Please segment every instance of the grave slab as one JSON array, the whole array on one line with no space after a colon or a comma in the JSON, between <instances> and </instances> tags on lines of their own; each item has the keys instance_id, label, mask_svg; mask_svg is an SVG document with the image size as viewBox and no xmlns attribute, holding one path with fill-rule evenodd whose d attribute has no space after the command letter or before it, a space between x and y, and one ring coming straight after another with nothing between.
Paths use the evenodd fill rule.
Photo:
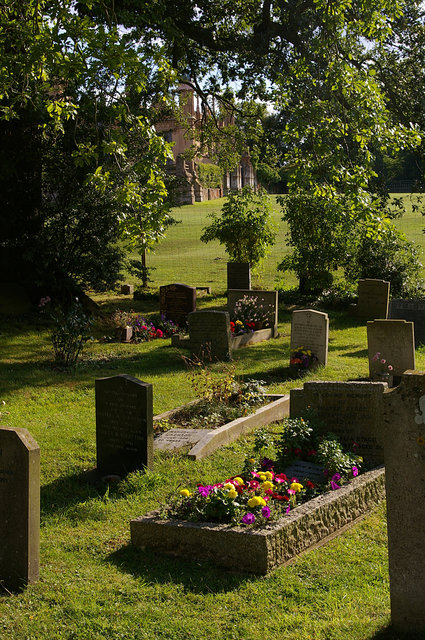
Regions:
<instances>
[{"instance_id":1,"label":"grave slab","mask_svg":"<svg viewBox=\"0 0 425 640\"><path fill-rule=\"evenodd\" d=\"M0 583L10 591L22 589L27 583L32 583L38 580L39 572L40 491L40 450L36 442L26 429L0 426Z\"/></svg>"},{"instance_id":2,"label":"grave slab","mask_svg":"<svg viewBox=\"0 0 425 640\"><path fill-rule=\"evenodd\" d=\"M154 439L154 449L168 451L177 450L188 446L192 446L198 443L206 434L211 432L211 430L203 429L192 429L174 428L176 429L171 429L161 434Z\"/></svg>"}]
</instances>

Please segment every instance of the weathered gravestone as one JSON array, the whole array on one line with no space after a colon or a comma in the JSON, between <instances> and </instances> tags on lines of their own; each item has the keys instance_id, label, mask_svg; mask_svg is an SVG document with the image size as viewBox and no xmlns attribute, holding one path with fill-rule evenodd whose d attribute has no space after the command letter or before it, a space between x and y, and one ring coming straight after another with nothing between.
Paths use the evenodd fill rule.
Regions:
<instances>
[{"instance_id":1,"label":"weathered gravestone","mask_svg":"<svg viewBox=\"0 0 425 640\"><path fill-rule=\"evenodd\" d=\"M319 364L327 365L328 347L329 321L327 313L317 311L310 309L304 310L294 311L292 315L290 350L301 348L308 349L317 357Z\"/></svg>"},{"instance_id":2,"label":"weathered gravestone","mask_svg":"<svg viewBox=\"0 0 425 640\"><path fill-rule=\"evenodd\" d=\"M403 319L414 323L415 346L417 347L421 344L425 344L425 299L412 299L408 300L398 299L394 299L390 301L389 310L389 317L392 319Z\"/></svg>"},{"instance_id":3,"label":"weathered gravestone","mask_svg":"<svg viewBox=\"0 0 425 640\"><path fill-rule=\"evenodd\" d=\"M355 309L358 317L370 320L377 319L386 319L388 316L390 282L378 279L363 279L358 281L358 303Z\"/></svg>"},{"instance_id":4,"label":"weathered gravestone","mask_svg":"<svg viewBox=\"0 0 425 640\"><path fill-rule=\"evenodd\" d=\"M336 435L345 449L356 453L374 464L381 464L383 460L382 435L383 395L386 385L378 382L306 382L302 389L294 389L290 391L290 417L306 417L308 411L313 411L323 425L323 433L331 432Z\"/></svg>"},{"instance_id":5,"label":"weathered gravestone","mask_svg":"<svg viewBox=\"0 0 425 640\"><path fill-rule=\"evenodd\" d=\"M126 283L121 286L121 294L126 295L133 295L134 293L134 285L133 285Z\"/></svg>"},{"instance_id":6,"label":"weathered gravestone","mask_svg":"<svg viewBox=\"0 0 425 640\"><path fill-rule=\"evenodd\" d=\"M231 315L234 311L237 303L247 297L252 298L256 298L257 302L257 308L262 307L265 317L265 322L264 327L268 327L273 328L273 335L277 338L278 312L278 291L253 290L233 289L228 289L227 294L227 310Z\"/></svg>"},{"instance_id":7,"label":"weathered gravestone","mask_svg":"<svg viewBox=\"0 0 425 640\"><path fill-rule=\"evenodd\" d=\"M406 369L415 369L415 353L413 323L402 320L386 320L381 320L367 321L367 332L369 367L370 376L373 380L384 368L381 364L381 358L386 360L385 366L390 365L394 368L390 373L395 376L401 376ZM373 360L377 353L380 353L380 358Z\"/></svg>"},{"instance_id":8,"label":"weathered gravestone","mask_svg":"<svg viewBox=\"0 0 425 640\"><path fill-rule=\"evenodd\" d=\"M392 624L395 631L409 638L425 638L425 441L425 372L407 371L403 376L400 385L385 395L384 408L384 418L385 434L384 443L386 480L389 569Z\"/></svg>"},{"instance_id":9,"label":"weathered gravestone","mask_svg":"<svg viewBox=\"0 0 425 640\"><path fill-rule=\"evenodd\" d=\"M96 432L97 466L98 472L104 475L124 475L132 471L145 467L152 468L153 462L153 396L152 385L141 381L128 375L122 374L113 377L96 379L95 384L96 406Z\"/></svg>"},{"instance_id":10,"label":"weathered gravestone","mask_svg":"<svg viewBox=\"0 0 425 640\"><path fill-rule=\"evenodd\" d=\"M209 357L220 360L227 360L231 359L231 342L230 319L227 312L205 310L192 313L188 315L189 341L189 346L193 354L203 359Z\"/></svg>"},{"instance_id":11,"label":"weathered gravestone","mask_svg":"<svg viewBox=\"0 0 425 640\"><path fill-rule=\"evenodd\" d=\"M160 313L170 320L178 324L186 324L188 314L196 310L196 288L186 285L176 283L160 287Z\"/></svg>"},{"instance_id":12,"label":"weathered gravestone","mask_svg":"<svg viewBox=\"0 0 425 640\"><path fill-rule=\"evenodd\" d=\"M251 290L251 267L250 263L239 263L227 262L227 289L244 289Z\"/></svg>"},{"instance_id":13,"label":"weathered gravestone","mask_svg":"<svg viewBox=\"0 0 425 640\"><path fill-rule=\"evenodd\" d=\"M10 590L21 589L25 584L35 582L39 576L39 540L40 518L40 451L36 442L26 429L0 426L0 433L0 584Z\"/></svg>"}]
</instances>

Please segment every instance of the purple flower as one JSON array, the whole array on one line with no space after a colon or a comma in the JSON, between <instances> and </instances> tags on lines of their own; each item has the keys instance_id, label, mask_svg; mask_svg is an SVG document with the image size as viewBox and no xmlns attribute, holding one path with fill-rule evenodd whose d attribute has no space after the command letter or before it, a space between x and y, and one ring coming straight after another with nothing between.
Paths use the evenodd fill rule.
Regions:
<instances>
[{"instance_id":1,"label":"purple flower","mask_svg":"<svg viewBox=\"0 0 425 640\"><path fill-rule=\"evenodd\" d=\"M248 512L243 516L242 521L245 524L252 524L254 523L256 518L255 517L253 513Z\"/></svg>"},{"instance_id":2,"label":"purple flower","mask_svg":"<svg viewBox=\"0 0 425 640\"><path fill-rule=\"evenodd\" d=\"M353 466L352 469L353 477L356 477L357 476L359 472L357 467L355 466Z\"/></svg>"},{"instance_id":3,"label":"purple flower","mask_svg":"<svg viewBox=\"0 0 425 640\"><path fill-rule=\"evenodd\" d=\"M201 496L206 497L213 491L213 487L212 485L208 485L204 486L200 485L199 487L198 485L198 491Z\"/></svg>"},{"instance_id":4,"label":"purple flower","mask_svg":"<svg viewBox=\"0 0 425 640\"><path fill-rule=\"evenodd\" d=\"M261 463L261 468L265 470L269 470L273 469L274 465L274 461L266 457L264 457Z\"/></svg>"},{"instance_id":5,"label":"purple flower","mask_svg":"<svg viewBox=\"0 0 425 640\"><path fill-rule=\"evenodd\" d=\"M261 512L263 517L265 518L269 518L270 516L270 508L268 506L264 506L266 507L263 507Z\"/></svg>"},{"instance_id":6,"label":"purple flower","mask_svg":"<svg viewBox=\"0 0 425 640\"><path fill-rule=\"evenodd\" d=\"M291 508L290 505L288 505L286 510L286 514L288 514L289 513Z\"/></svg>"},{"instance_id":7,"label":"purple flower","mask_svg":"<svg viewBox=\"0 0 425 640\"><path fill-rule=\"evenodd\" d=\"M333 481L331 481L330 484L332 490L336 490L340 488L340 486Z\"/></svg>"},{"instance_id":8,"label":"purple flower","mask_svg":"<svg viewBox=\"0 0 425 640\"><path fill-rule=\"evenodd\" d=\"M334 490L338 489L341 487L336 483L341 479L341 475L339 473L335 473L332 477L330 485L331 485L331 489Z\"/></svg>"}]
</instances>

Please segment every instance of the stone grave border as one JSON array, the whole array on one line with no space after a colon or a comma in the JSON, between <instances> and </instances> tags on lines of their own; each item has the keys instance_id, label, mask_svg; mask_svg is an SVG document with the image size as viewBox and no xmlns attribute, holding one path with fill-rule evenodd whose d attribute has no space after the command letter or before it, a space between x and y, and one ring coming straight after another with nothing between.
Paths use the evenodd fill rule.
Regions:
<instances>
[{"instance_id":1,"label":"stone grave border","mask_svg":"<svg viewBox=\"0 0 425 640\"><path fill-rule=\"evenodd\" d=\"M275 337L275 333L273 328L268 328L264 329L260 329L252 332L246 333L237 336L231 335L230 350L232 351L237 350L243 347L258 343L259 342L265 341ZM172 336L171 337L171 346L190 349L191 346L190 337L182 337L177 334Z\"/></svg>"},{"instance_id":2,"label":"stone grave border","mask_svg":"<svg viewBox=\"0 0 425 640\"><path fill-rule=\"evenodd\" d=\"M238 418L218 428L206 431L205 435L188 451L188 457L193 460L199 460L211 454L219 448L236 440L241 436L250 432L257 428L282 419L289 416L289 395L271 394L265 394L266 398L270 399L269 403L259 408L252 414ZM177 408L158 415L154 416L154 422L163 419L171 419L175 413L188 404L183 406ZM188 405L198 402L195 400Z\"/></svg>"},{"instance_id":3,"label":"stone grave border","mask_svg":"<svg viewBox=\"0 0 425 640\"><path fill-rule=\"evenodd\" d=\"M385 469L380 466L355 478L348 484L337 490L325 493L296 508L277 522L258 529L249 529L214 523L200 523L160 518L157 510L130 521L131 544L143 549L147 548L163 554L198 560L208 560L228 569L263 575L267 574L280 565L285 564L301 553L324 544L363 518L385 498Z\"/></svg>"}]
</instances>

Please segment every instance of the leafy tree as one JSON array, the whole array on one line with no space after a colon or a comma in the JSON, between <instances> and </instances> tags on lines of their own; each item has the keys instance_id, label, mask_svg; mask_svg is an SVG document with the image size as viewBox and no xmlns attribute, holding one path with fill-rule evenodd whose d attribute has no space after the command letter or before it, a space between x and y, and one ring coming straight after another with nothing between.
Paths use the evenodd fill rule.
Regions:
<instances>
[{"instance_id":1,"label":"leafy tree","mask_svg":"<svg viewBox=\"0 0 425 640\"><path fill-rule=\"evenodd\" d=\"M266 193L261 190L257 192L251 186L246 186L240 191L231 191L219 214L211 213L212 223L202 231L201 241L206 242L217 240L224 245L231 262L249 262L253 267L258 266L270 250L275 241L276 232L274 223L271 216L272 208L270 200Z\"/></svg>"}]
</instances>

